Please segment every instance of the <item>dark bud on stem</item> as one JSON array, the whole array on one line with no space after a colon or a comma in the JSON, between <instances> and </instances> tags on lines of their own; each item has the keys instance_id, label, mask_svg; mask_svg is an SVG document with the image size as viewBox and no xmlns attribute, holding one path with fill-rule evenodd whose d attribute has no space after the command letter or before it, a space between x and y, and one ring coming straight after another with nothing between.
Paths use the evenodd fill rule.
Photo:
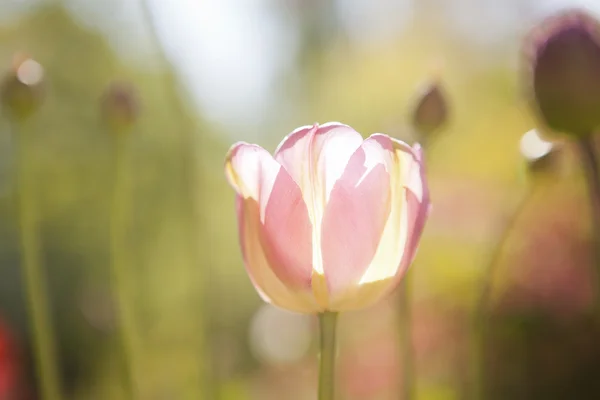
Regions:
<instances>
[{"instance_id":1,"label":"dark bud on stem","mask_svg":"<svg viewBox=\"0 0 600 400\"><path fill-rule=\"evenodd\" d=\"M419 91L413 111L412 116L412 124L417 133L422 136L421 140L426 141L433 135L443 128L448 118L448 104L443 90L440 83L436 80L427 84Z\"/></svg>"},{"instance_id":2,"label":"dark bud on stem","mask_svg":"<svg viewBox=\"0 0 600 400\"><path fill-rule=\"evenodd\" d=\"M546 140L542 138L537 130L533 129L524 134L520 141L520 151L527 164L528 170L531 174L551 174L556 171L560 162L561 154L561 145Z\"/></svg>"},{"instance_id":3,"label":"dark bud on stem","mask_svg":"<svg viewBox=\"0 0 600 400\"><path fill-rule=\"evenodd\" d=\"M600 126L600 27L597 21L582 11L573 10L544 20L530 35L525 46L526 77L528 96L542 123L552 130L578 136L589 135Z\"/></svg>"},{"instance_id":4,"label":"dark bud on stem","mask_svg":"<svg viewBox=\"0 0 600 400\"><path fill-rule=\"evenodd\" d=\"M44 71L42 66L34 60L23 54L18 54L14 59L11 70L6 74L0 89L0 94L4 110L13 118L23 120L27 118L37 111L42 102L43 96Z\"/></svg>"},{"instance_id":5,"label":"dark bud on stem","mask_svg":"<svg viewBox=\"0 0 600 400\"><path fill-rule=\"evenodd\" d=\"M139 103L136 90L132 85L120 82L115 82L108 87L102 98L101 105L102 116L105 122L113 132L121 133L130 131L136 122L139 115Z\"/></svg>"}]
</instances>

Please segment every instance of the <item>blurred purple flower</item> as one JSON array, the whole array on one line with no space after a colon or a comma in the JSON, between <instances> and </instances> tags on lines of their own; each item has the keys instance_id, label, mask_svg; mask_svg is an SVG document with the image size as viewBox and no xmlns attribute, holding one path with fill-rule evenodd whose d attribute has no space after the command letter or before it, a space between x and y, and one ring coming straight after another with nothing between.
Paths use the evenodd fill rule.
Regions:
<instances>
[{"instance_id":1,"label":"blurred purple flower","mask_svg":"<svg viewBox=\"0 0 600 400\"><path fill-rule=\"evenodd\" d=\"M576 135L588 135L600 126L600 28L596 20L584 12L577 10L571 10L545 19L530 34L525 43L526 83L528 95L542 123L553 130Z\"/></svg>"}]
</instances>

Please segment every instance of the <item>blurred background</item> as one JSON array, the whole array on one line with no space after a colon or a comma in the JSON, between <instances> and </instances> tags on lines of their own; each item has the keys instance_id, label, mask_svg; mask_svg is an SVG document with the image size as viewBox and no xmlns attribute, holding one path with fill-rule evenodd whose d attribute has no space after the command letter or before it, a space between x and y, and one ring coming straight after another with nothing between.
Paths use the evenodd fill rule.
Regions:
<instances>
[{"instance_id":1,"label":"blurred background","mask_svg":"<svg viewBox=\"0 0 600 400\"><path fill-rule=\"evenodd\" d=\"M412 143L416 138L410 126L412 105L423 84L435 78L443 87L449 107L448 123L426 150L433 208L410 279L412 283L412 325L417 399L448 400L470 398L473 376L469 371L473 310L488 277L491 283L485 338L485 399L600 399L600 330L590 315L595 297L590 255L591 227L581 170L567 143L550 173L534 174L519 149L520 138L536 124L523 96L521 47L524 35L544 16L566 7L581 6L600 16L600 2L565 0L376 0L255 0L0 0L0 70L9 77L14 71L14 54L26 54L43 67L43 97L35 114L18 124L5 114L0 121L0 400L38 399L28 292L23 277L23 261L22 208L29 210L46 297L32 300L48 311L56 348L57 370L63 399L128 399L123 369L125 352L142 399L315 400L318 328L314 318L284 312L261 303L246 274L239 251L233 192L224 179L223 162L228 147L236 140L255 142L270 150L293 128L315 122L344 121L364 135L381 131ZM394 296L373 309L342 315L339 328L338 395L340 399L398 399L402 390L398 299ZM114 209L114 147L117 135L127 135L126 181L121 198L122 246L110 241ZM117 81L131 115L131 130L125 134L106 122L101 106L107 89ZM18 192L18 146L28 154L27 201ZM128 346L124 348L119 337L120 313L127 313ZM503 244L490 278L488 265L499 242ZM112 271L116 250L121 270L116 282Z\"/></svg>"}]
</instances>

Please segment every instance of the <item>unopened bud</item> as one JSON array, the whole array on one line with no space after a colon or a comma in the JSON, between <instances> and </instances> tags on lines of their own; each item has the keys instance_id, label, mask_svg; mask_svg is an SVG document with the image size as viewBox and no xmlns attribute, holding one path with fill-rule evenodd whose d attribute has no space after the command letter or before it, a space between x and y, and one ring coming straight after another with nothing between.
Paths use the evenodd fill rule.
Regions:
<instances>
[{"instance_id":1,"label":"unopened bud","mask_svg":"<svg viewBox=\"0 0 600 400\"><path fill-rule=\"evenodd\" d=\"M136 122L139 114L139 102L137 98L137 93L134 87L130 84L119 82L115 82L109 86L103 96L101 101L102 115L104 120L112 131L120 133L130 131L133 126Z\"/></svg>"},{"instance_id":2,"label":"unopened bud","mask_svg":"<svg viewBox=\"0 0 600 400\"><path fill-rule=\"evenodd\" d=\"M44 71L42 66L36 61L23 54L19 54L14 59L12 67L5 77L0 90L3 108L11 117L19 119L26 119L38 109L41 104L43 96Z\"/></svg>"},{"instance_id":3,"label":"unopened bud","mask_svg":"<svg viewBox=\"0 0 600 400\"><path fill-rule=\"evenodd\" d=\"M532 129L524 134L520 141L520 152L527 164L529 172L533 174L545 173L553 173L557 169L561 154L561 145L548 141L541 137L539 133L536 129Z\"/></svg>"},{"instance_id":4,"label":"unopened bud","mask_svg":"<svg viewBox=\"0 0 600 400\"><path fill-rule=\"evenodd\" d=\"M589 135L600 126L600 27L595 19L580 10L572 10L544 20L530 35L526 42L525 55L528 95L542 123L552 130L579 136Z\"/></svg>"},{"instance_id":5,"label":"unopened bud","mask_svg":"<svg viewBox=\"0 0 600 400\"><path fill-rule=\"evenodd\" d=\"M413 111L412 118L413 127L422 138L419 140L428 140L431 136L439 131L446 124L448 117L448 104L443 90L439 81L436 80L425 85L418 93L416 103Z\"/></svg>"}]
</instances>

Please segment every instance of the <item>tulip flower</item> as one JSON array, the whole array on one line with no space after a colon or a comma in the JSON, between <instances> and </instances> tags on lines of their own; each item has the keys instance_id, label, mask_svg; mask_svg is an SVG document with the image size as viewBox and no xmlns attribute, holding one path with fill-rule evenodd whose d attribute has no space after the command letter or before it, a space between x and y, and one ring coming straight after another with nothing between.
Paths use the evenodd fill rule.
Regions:
<instances>
[{"instance_id":1,"label":"tulip flower","mask_svg":"<svg viewBox=\"0 0 600 400\"><path fill-rule=\"evenodd\" d=\"M233 145L226 157L226 175L237 194L237 207L240 239L244 261L251 280L262 298L276 306L300 313L320 313L353 310L370 306L391 292L398 284L414 258L430 205L421 150L417 144L413 147L382 134L375 134L364 140L352 127L339 123L328 123L323 125L304 126L295 130L283 140L273 156L259 146L241 142Z\"/></svg>"},{"instance_id":2,"label":"tulip flower","mask_svg":"<svg viewBox=\"0 0 600 400\"><path fill-rule=\"evenodd\" d=\"M273 156L259 146L243 143L234 144L226 156L226 176L237 193L237 206L240 240L244 261L252 282L264 300L282 308L301 313L318 313L321 331L318 400L332 400L334 396L335 337L337 312L358 309L370 306L388 294L396 287L415 256L430 205L420 146L413 147L382 134L374 134L365 140L349 126L333 122L322 125L304 126L295 130L282 141Z\"/></svg>"}]
</instances>

